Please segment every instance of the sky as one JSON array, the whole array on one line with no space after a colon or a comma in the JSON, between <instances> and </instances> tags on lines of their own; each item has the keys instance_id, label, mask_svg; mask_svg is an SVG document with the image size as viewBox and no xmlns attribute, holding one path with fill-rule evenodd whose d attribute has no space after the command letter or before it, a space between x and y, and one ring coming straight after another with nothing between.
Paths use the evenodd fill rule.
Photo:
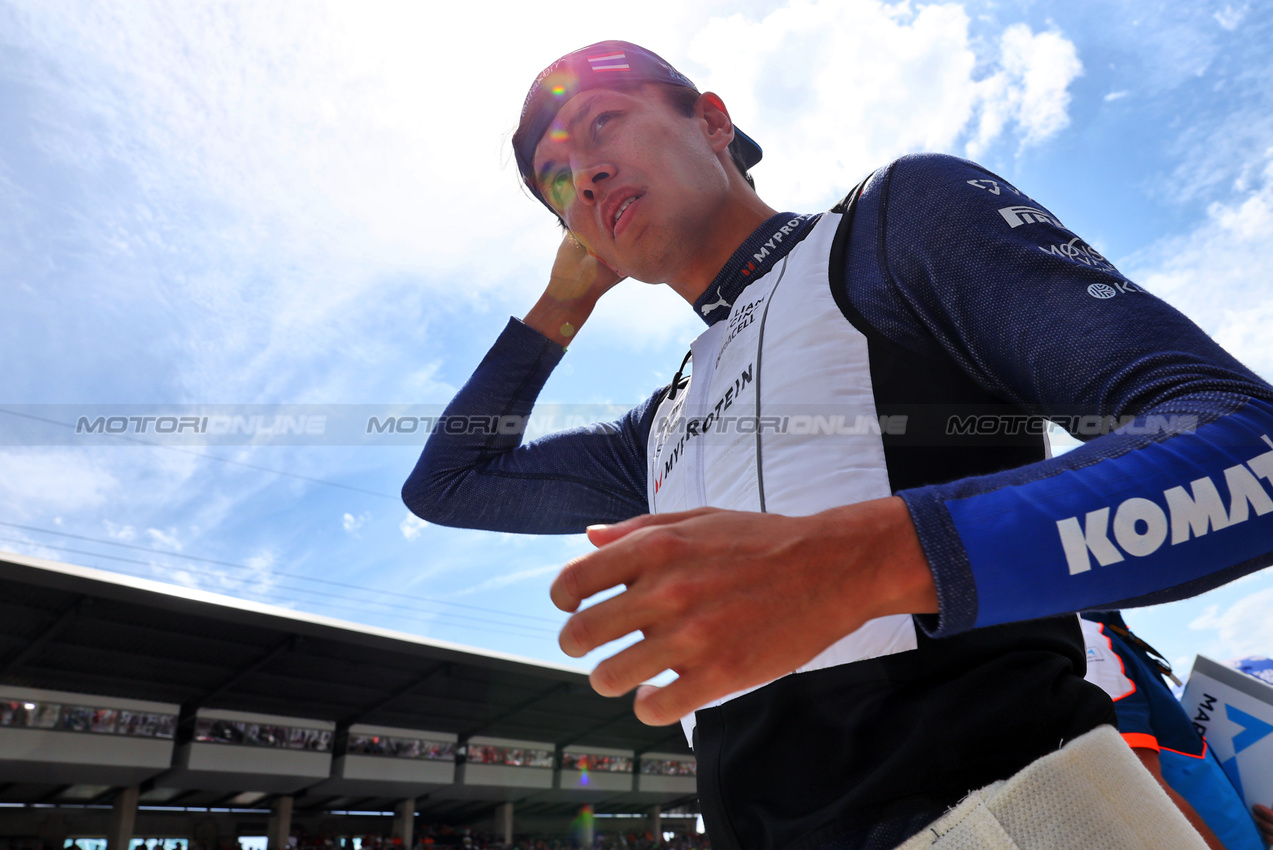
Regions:
<instances>
[{"instance_id":1,"label":"sky","mask_svg":"<svg viewBox=\"0 0 1273 850\"><path fill-rule=\"evenodd\" d=\"M0 2L0 548L586 669L614 648L573 661L555 646L563 615L549 603L547 588L564 561L590 549L582 536L536 537L438 528L411 517L397 495L422 445L420 433L373 440L358 427L371 415L435 413L464 381L510 316L524 315L543 287L560 234L552 217L520 190L508 143L529 81L557 55L613 37L645 44L726 102L735 121L766 149L754 173L761 195L775 209L805 212L828 208L869 171L908 151L940 151L976 159L1042 203L1135 281L1178 307L1265 379L1273 378L1273 285L1273 6L1208 0L924 3L864 0L792 0L786 3L655 0L640 5L567 1L533 14L525 4L353 3ZM603 300L542 393L556 416L612 416L667 383L701 324L667 288L627 281ZM1265 571L1192 600L1127 613L1130 625L1185 672L1198 652L1222 660L1273 653L1273 571ZM263 417L326 417L314 433L228 437L76 435L78 417L150 415Z\"/></svg>"}]
</instances>

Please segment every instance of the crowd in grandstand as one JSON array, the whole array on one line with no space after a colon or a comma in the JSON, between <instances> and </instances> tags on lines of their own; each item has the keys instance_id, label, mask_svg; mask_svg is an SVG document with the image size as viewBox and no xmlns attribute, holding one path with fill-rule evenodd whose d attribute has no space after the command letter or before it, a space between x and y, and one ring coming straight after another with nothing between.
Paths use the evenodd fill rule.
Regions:
<instances>
[{"instance_id":1,"label":"crowd in grandstand","mask_svg":"<svg viewBox=\"0 0 1273 850\"><path fill-rule=\"evenodd\" d=\"M474 829L443 826L425 826L415 838L412 850L433 850L437 848L451 847L466 850L568 850L588 848L596 850L710 850L711 845L706 836L694 833L680 834L668 840L643 832L597 830L591 843L585 844L577 837L518 835L511 844L505 844L500 837ZM296 850L353 850L353 840L302 834L294 836ZM359 836L359 850L404 850L401 839L375 834ZM231 846L221 850L240 850ZM204 850L196 846L192 850Z\"/></svg>"}]
</instances>

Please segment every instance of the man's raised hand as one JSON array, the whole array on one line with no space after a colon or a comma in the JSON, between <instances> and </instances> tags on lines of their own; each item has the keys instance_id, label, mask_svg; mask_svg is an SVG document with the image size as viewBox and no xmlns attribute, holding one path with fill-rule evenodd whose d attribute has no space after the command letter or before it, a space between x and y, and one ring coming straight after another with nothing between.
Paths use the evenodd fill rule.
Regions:
<instances>
[{"instance_id":1,"label":"man's raised hand","mask_svg":"<svg viewBox=\"0 0 1273 850\"><path fill-rule=\"evenodd\" d=\"M546 290L524 319L524 323L563 346L567 345L590 315L593 308L602 295L617 284L622 278L583 246L571 233L566 233L558 248Z\"/></svg>"},{"instance_id":2,"label":"man's raised hand","mask_svg":"<svg viewBox=\"0 0 1273 850\"><path fill-rule=\"evenodd\" d=\"M598 664L590 678L595 689L605 696L618 696L671 668L679 677L665 688L641 687L634 702L638 718L652 726L671 723L707 702L788 674L872 618L895 613L936 612L936 590L904 502L895 497L838 508L805 518L704 508L687 512L642 516L617 524L589 529L589 538L599 549L568 563L551 587L552 600L560 609L573 613L558 639L565 653L575 658L637 630L644 638ZM622 584L624 591L580 612L579 606L589 597Z\"/></svg>"}]
</instances>

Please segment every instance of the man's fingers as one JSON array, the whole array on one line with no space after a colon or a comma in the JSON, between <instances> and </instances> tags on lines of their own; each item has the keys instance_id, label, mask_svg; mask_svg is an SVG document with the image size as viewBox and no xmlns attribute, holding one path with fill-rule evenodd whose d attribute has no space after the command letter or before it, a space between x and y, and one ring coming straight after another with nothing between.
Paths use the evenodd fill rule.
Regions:
<instances>
[{"instance_id":1,"label":"man's fingers","mask_svg":"<svg viewBox=\"0 0 1273 850\"><path fill-rule=\"evenodd\" d=\"M634 700L634 711L640 721L651 726L667 725L673 723L711 700L713 692L706 671L689 670L668 685L662 687L648 686L639 689Z\"/></svg>"},{"instance_id":2,"label":"man's fingers","mask_svg":"<svg viewBox=\"0 0 1273 850\"><path fill-rule=\"evenodd\" d=\"M601 550L574 559L565 565L550 587L550 598L559 609L573 613L584 600L595 594L616 586L633 582L640 571L641 565L637 559L630 557L616 557L616 552Z\"/></svg>"},{"instance_id":3,"label":"man's fingers","mask_svg":"<svg viewBox=\"0 0 1273 850\"><path fill-rule=\"evenodd\" d=\"M594 690L603 696L612 697L622 695L669 668L672 656L666 643L658 638L647 638L632 645L597 665L589 677Z\"/></svg>"},{"instance_id":4,"label":"man's fingers","mask_svg":"<svg viewBox=\"0 0 1273 850\"><path fill-rule=\"evenodd\" d=\"M569 619L559 635L559 644L564 653L572 657L581 657L596 648L649 625L649 614L632 591L626 591L596 604L577 613Z\"/></svg>"},{"instance_id":5,"label":"man's fingers","mask_svg":"<svg viewBox=\"0 0 1273 850\"><path fill-rule=\"evenodd\" d=\"M559 609L572 613L588 597L621 584L630 584L653 563L666 559L661 557L669 554L665 546L655 551L635 543L633 547L610 547L615 543L642 529L675 524L717 510L703 507L694 511L657 515L643 515L611 525L593 526L588 529L590 539L599 547L598 551L577 558L567 564L550 587L550 598ZM668 543L672 538L663 538Z\"/></svg>"},{"instance_id":6,"label":"man's fingers","mask_svg":"<svg viewBox=\"0 0 1273 850\"><path fill-rule=\"evenodd\" d=\"M587 535L590 541L599 548L614 542L640 529L649 527L673 524L717 510L710 508L699 508L691 511L642 515L617 523L605 525L594 525L587 528Z\"/></svg>"}]
</instances>

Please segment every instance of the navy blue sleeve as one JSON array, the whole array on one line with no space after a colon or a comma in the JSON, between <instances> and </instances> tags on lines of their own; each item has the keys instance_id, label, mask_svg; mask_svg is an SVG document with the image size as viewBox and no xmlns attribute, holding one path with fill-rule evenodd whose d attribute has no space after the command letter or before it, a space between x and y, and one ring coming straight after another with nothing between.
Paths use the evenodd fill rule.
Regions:
<instances>
[{"instance_id":1,"label":"navy blue sleeve","mask_svg":"<svg viewBox=\"0 0 1273 850\"><path fill-rule=\"evenodd\" d=\"M559 432L522 445L524 425L542 388L565 349L513 318L469 379L446 408L402 490L404 502L420 518L441 525L499 531L545 534L582 532L590 524L615 522L647 512L645 451L658 393L617 420Z\"/></svg>"},{"instance_id":2,"label":"navy blue sleeve","mask_svg":"<svg viewBox=\"0 0 1273 850\"><path fill-rule=\"evenodd\" d=\"M941 614L920 619L935 636L968 628L1094 608L1121 608L1170 601L1199 593L1273 563L1273 388L1234 359L1182 314L1136 285L1046 209L989 171L950 156L924 155L902 158L874 177L861 195L850 251L870 251L875 275L847 274L849 297L875 329L912 351L952 359L981 386L1001 398L1060 423L1086 444L1054 459L987 476L902 491L936 580Z\"/></svg>"}]
</instances>

